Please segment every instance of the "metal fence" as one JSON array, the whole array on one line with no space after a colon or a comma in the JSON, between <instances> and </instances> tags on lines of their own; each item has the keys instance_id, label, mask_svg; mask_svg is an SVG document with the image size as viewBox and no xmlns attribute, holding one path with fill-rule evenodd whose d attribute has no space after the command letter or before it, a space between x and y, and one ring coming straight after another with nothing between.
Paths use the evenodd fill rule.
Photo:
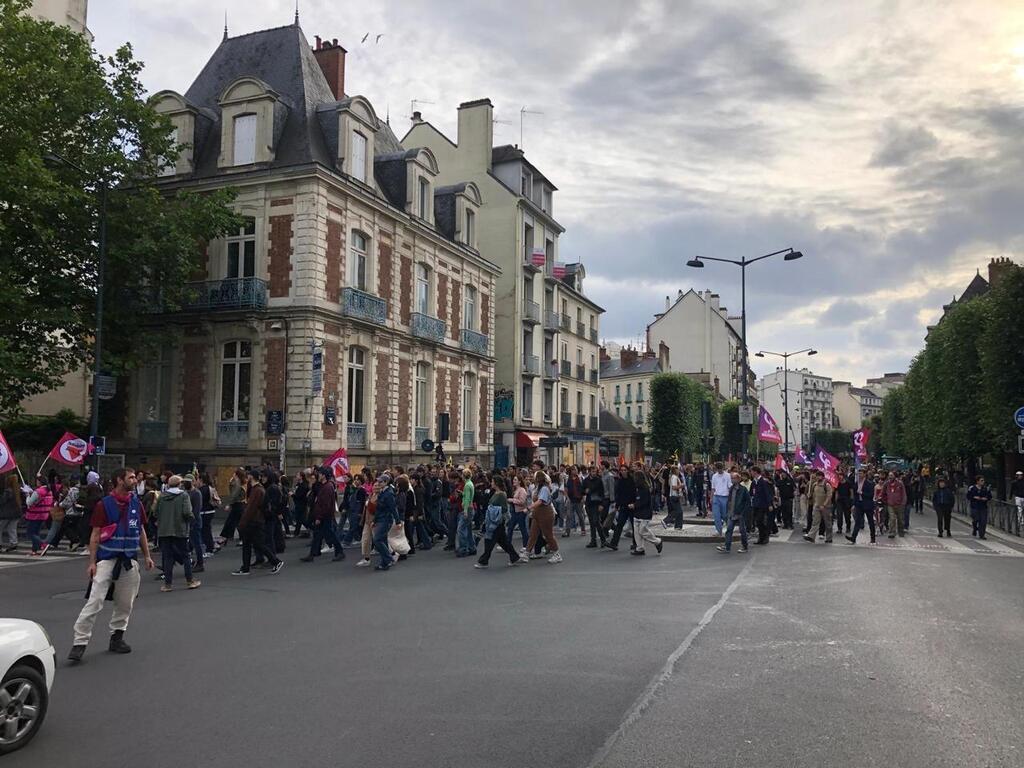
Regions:
<instances>
[{"instance_id":1,"label":"metal fence","mask_svg":"<svg viewBox=\"0 0 1024 768\"><path fill-rule=\"evenodd\" d=\"M1016 536L1022 536L1022 528L1024 528L1024 522L1020 511L1012 501L1003 501L993 498L989 503L988 526ZM966 489L956 491L956 512L970 519L970 507L966 497Z\"/></svg>"}]
</instances>

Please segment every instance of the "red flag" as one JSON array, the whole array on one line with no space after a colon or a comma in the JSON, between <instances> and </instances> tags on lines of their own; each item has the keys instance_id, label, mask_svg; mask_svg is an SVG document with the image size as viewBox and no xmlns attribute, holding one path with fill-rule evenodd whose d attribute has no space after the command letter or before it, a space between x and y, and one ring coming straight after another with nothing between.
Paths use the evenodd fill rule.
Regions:
<instances>
[{"instance_id":1,"label":"red flag","mask_svg":"<svg viewBox=\"0 0 1024 768\"><path fill-rule=\"evenodd\" d=\"M871 434L871 430L867 428L861 428L853 433L853 440L854 454L858 460L864 460L868 458L868 444Z\"/></svg>"},{"instance_id":2,"label":"red flag","mask_svg":"<svg viewBox=\"0 0 1024 768\"><path fill-rule=\"evenodd\" d=\"M776 470L780 470L784 471L788 473L788 467L784 458L782 454L778 453L775 458L774 467Z\"/></svg>"},{"instance_id":3,"label":"red flag","mask_svg":"<svg viewBox=\"0 0 1024 768\"><path fill-rule=\"evenodd\" d=\"M1 431L0 434L0 473L10 471L16 467L16 462L7 442Z\"/></svg>"},{"instance_id":4,"label":"red flag","mask_svg":"<svg viewBox=\"0 0 1024 768\"><path fill-rule=\"evenodd\" d=\"M782 443L782 437L776 422L764 406L759 406L759 440L763 442L770 442L778 444Z\"/></svg>"},{"instance_id":5,"label":"red flag","mask_svg":"<svg viewBox=\"0 0 1024 768\"><path fill-rule=\"evenodd\" d=\"M335 481L339 482L350 474L350 470L346 448L341 448L325 461L326 466L331 467Z\"/></svg>"},{"instance_id":6,"label":"red flag","mask_svg":"<svg viewBox=\"0 0 1024 768\"><path fill-rule=\"evenodd\" d=\"M89 452L88 442L67 431L58 441L49 454L49 458L61 463L74 466L82 465Z\"/></svg>"},{"instance_id":7,"label":"red flag","mask_svg":"<svg viewBox=\"0 0 1024 768\"><path fill-rule=\"evenodd\" d=\"M563 262L554 262L552 269L552 276L556 279L562 279L566 276L567 272L566 264Z\"/></svg>"},{"instance_id":8,"label":"red flag","mask_svg":"<svg viewBox=\"0 0 1024 768\"><path fill-rule=\"evenodd\" d=\"M536 267L544 267L546 260L546 252L542 249L534 249L531 254L530 263Z\"/></svg>"}]
</instances>

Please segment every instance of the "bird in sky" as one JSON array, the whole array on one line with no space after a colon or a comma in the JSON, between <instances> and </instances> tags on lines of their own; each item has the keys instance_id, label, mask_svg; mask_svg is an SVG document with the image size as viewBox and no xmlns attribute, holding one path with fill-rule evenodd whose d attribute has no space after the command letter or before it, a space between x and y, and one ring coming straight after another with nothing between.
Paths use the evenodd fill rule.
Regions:
<instances>
[{"instance_id":1,"label":"bird in sky","mask_svg":"<svg viewBox=\"0 0 1024 768\"><path fill-rule=\"evenodd\" d=\"M383 32L382 34L378 34L376 37L376 43L379 44L380 40L384 35Z\"/></svg>"},{"instance_id":2,"label":"bird in sky","mask_svg":"<svg viewBox=\"0 0 1024 768\"><path fill-rule=\"evenodd\" d=\"M363 38L362 37L361 43L365 43L368 38L370 34L371 33L366 33Z\"/></svg>"}]
</instances>

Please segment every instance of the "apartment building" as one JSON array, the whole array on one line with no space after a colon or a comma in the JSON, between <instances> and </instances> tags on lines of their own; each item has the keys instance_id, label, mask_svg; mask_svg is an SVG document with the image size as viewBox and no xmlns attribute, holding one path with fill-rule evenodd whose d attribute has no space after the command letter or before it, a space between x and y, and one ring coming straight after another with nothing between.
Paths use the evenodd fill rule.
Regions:
<instances>
[{"instance_id":1,"label":"apartment building","mask_svg":"<svg viewBox=\"0 0 1024 768\"><path fill-rule=\"evenodd\" d=\"M779 369L764 376L758 387L761 402L777 422L784 438L781 448L788 453L793 452L797 445L808 448L814 430L833 428L833 391L831 378L817 375L806 368L788 371L788 382L783 368ZM784 407L784 391L788 387L788 413ZM785 441L787 427L789 440Z\"/></svg>"}]
</instances>

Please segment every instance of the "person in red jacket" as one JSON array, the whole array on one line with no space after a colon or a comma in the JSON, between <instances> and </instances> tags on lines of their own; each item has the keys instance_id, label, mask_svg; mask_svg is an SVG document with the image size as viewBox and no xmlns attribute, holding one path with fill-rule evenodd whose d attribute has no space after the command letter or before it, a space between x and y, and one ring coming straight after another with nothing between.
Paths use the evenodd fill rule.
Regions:
<instances>
[{"instance_id":1,"label":"person in red jacket","mask_svg":"<svg viewBox=\"0 0 1024 768\"><path fill-rule=\"evenodd\" d=\"M313 562L315 557L320 555L323 540L333 547L335 554L331 561L336 562L346 559L341 543L336 533L337 489L333 479L333 470L328 466L320 466L316 471L320 474L321 480L313 505L312 517L313 521L313 534L311 538L310 553L305 557L299 559L303 562Z\"/></svg>"},{"instance_id":2,"label":"person in red jacket","mask_svg":"<svg viewBox=\"0 0 1024 768\"><path fill-rule=\"evenodd\" d=\"M882 502L886 507L888 514L888 538L895 538L897 534L901 537L905 536L904 520L903 515L907 502L907 496L906 489L903 483L894 472L890 472L882 488L881 495Z\"/></svg>"}]
</instances>

